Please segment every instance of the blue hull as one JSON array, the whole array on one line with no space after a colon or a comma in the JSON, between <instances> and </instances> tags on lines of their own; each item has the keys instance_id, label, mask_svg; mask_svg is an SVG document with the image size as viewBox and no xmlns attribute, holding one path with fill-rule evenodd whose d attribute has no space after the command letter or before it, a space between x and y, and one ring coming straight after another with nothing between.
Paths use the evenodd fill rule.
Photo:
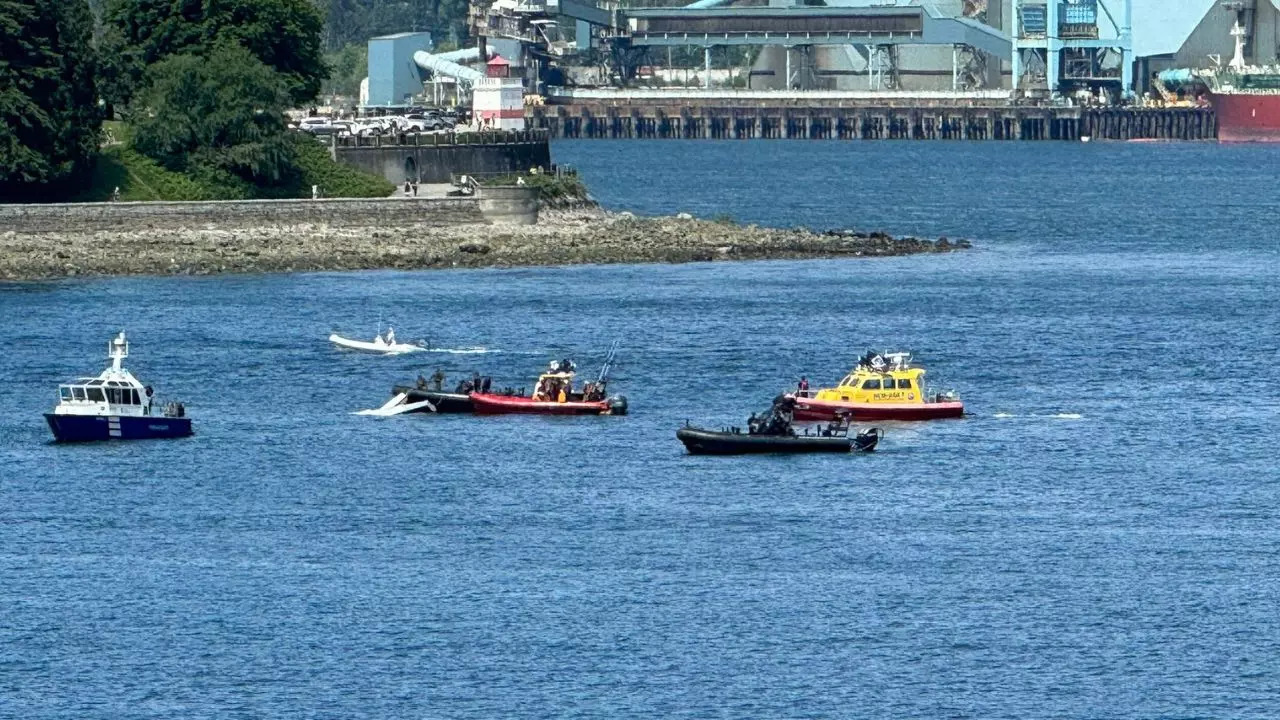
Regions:
<instances>
[{"instance_id":1,"label":"blue hull","mask_svg":"<svg viewBox=\"0 0 1280 720\"><path fill-rule=\"evenodd\" d=\"M191 419L187 418L157 417L121 417L60 415L49 413L45 417L57 442L84 442L120 439L146 439L186 437L192 435Z\"/></svg>"}]
</instances>

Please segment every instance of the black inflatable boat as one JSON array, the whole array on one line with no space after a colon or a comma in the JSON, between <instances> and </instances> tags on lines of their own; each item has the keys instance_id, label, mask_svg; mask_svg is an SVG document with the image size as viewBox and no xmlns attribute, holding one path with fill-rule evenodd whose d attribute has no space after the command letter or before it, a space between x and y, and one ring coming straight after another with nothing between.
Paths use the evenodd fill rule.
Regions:
<instances>
[{"instance_id":1,"label":"black inflatable boat","mask_svg":"<svg viewBox=\"0 0 1280 720\"><path fill-rule=\"evenodd\" d=\"M878 428L867 429L850 438L848 419L843 419L799 433L793 428L795 398L780 396L775 399L772 407L763 415L752 415L747 424L746 432L736 427L717 431L694 427L688 424L677 431L677 438L683 443L690 454L722 455L771 453L872 452L877 445L882 434Z\"/></svg>"},{"instance_id":2,"label":"black inflatable boat","mask_svg":"<svg viewBox=\"0 0 1280 720\"><path fill-rule=\"evenodd\" d=\"M410 412L424 413L470 413L474 411L469 393L460 393L421 389L405 386L395 386L392 391L393 395L405 394L404 404L428 402L430 403Z\"/></svg>"},{"instance_id":3,"label":"black inflatable boat","mask_svg":"<svg viewBox=\"0 0 1280 720\"><path fill-rule=\"evenodd\" d=\"M829 453L870 452L874 450L880 438L880 430L873 428L859 433L853 438L846 436L826 436L819 434L770 435L745 433L733 430L715 431L692 427L684 427L677 430L677 437L684 445L690 454L719 455L778 453Z\"/></svg>"}]
</instances>

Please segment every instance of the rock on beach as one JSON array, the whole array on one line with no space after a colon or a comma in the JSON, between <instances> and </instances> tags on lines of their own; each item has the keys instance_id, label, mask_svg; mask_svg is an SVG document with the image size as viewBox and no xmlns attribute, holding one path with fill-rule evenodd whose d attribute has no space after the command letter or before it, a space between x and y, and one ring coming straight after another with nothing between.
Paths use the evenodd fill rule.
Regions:
<instances>
[{"instance_id":1,"label":"rock on beach","mask_svg":"<svg viewBox=\"0 0 1280 720\"><path fill-rule=\"evenodd\" d=\"M14 281L76 276L194 274L470 267L540 266L591 263L660 263L781 258L878 257L925 253L945 253L970 247L966 240L893 237L883 232L825 231L768 228L697 219L690 216L648 218L593 209L543 211L538 224L529 226L414 223L378 226L372 217L368 227L324 224L219 227L216 223L184 228L134 228L0 233L0 279Z\"/></svg>"}]
</instances>

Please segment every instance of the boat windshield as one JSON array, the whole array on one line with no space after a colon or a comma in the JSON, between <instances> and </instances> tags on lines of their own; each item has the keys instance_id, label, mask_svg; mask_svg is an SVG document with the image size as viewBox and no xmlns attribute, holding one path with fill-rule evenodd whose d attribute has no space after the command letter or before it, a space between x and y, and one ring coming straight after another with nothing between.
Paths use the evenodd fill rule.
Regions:
<instances>
[{"instance_id":1,"label":"boat windshield","mask_svg":"<svg viewBox=\"0 0 1280 720\"><path fill-rule=\"evenodd\" d=\"M59 390L59 397L62 402L105 402L117 405L143 405L142 398L137 389L129 387L113 387L109 385L102 387L87 385L60 385Z\"/></svg>"}]
</instances>

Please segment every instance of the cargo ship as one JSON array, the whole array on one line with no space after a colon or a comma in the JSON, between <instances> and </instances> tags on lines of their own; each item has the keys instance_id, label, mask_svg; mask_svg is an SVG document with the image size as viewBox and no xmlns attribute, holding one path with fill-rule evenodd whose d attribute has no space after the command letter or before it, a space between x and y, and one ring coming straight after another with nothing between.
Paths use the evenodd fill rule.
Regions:
<instances>
[{"instance_id":1,"label":"cargo ship","mask_svg":"<svg viewBox=\"0 0 1280 720\"><path fill-rule=\"evenodd\" d=\"M1280 142L1280 66L1248 66L1244 59L1244 48L1247 32L1237 20L1231 31L1235 46L1232 60L1224 67L1196 71L1196 75L1208 88L1210 101L1215 110L1218 126L1218 137L1220 142Z\"/></svg>"},{"instance_id":2,"label":"cargo ship","mask_svg":"<svg viewBox=\"0 0 1280 720\"><path fill-rule=\"evenodd\" d=\"M1237 21L1231 32L1236 44L1233 59L1224 67L1195 70L1167 70L1159 73L1159 79L1167 85L1187 85L1197 81L1204 84L1208 91L1208 99L1215 111L1219 142L1280 142L1280 66L1258 66L1245 64L1244 45L1247 33Z\"/></svg>"}]
</instances>

